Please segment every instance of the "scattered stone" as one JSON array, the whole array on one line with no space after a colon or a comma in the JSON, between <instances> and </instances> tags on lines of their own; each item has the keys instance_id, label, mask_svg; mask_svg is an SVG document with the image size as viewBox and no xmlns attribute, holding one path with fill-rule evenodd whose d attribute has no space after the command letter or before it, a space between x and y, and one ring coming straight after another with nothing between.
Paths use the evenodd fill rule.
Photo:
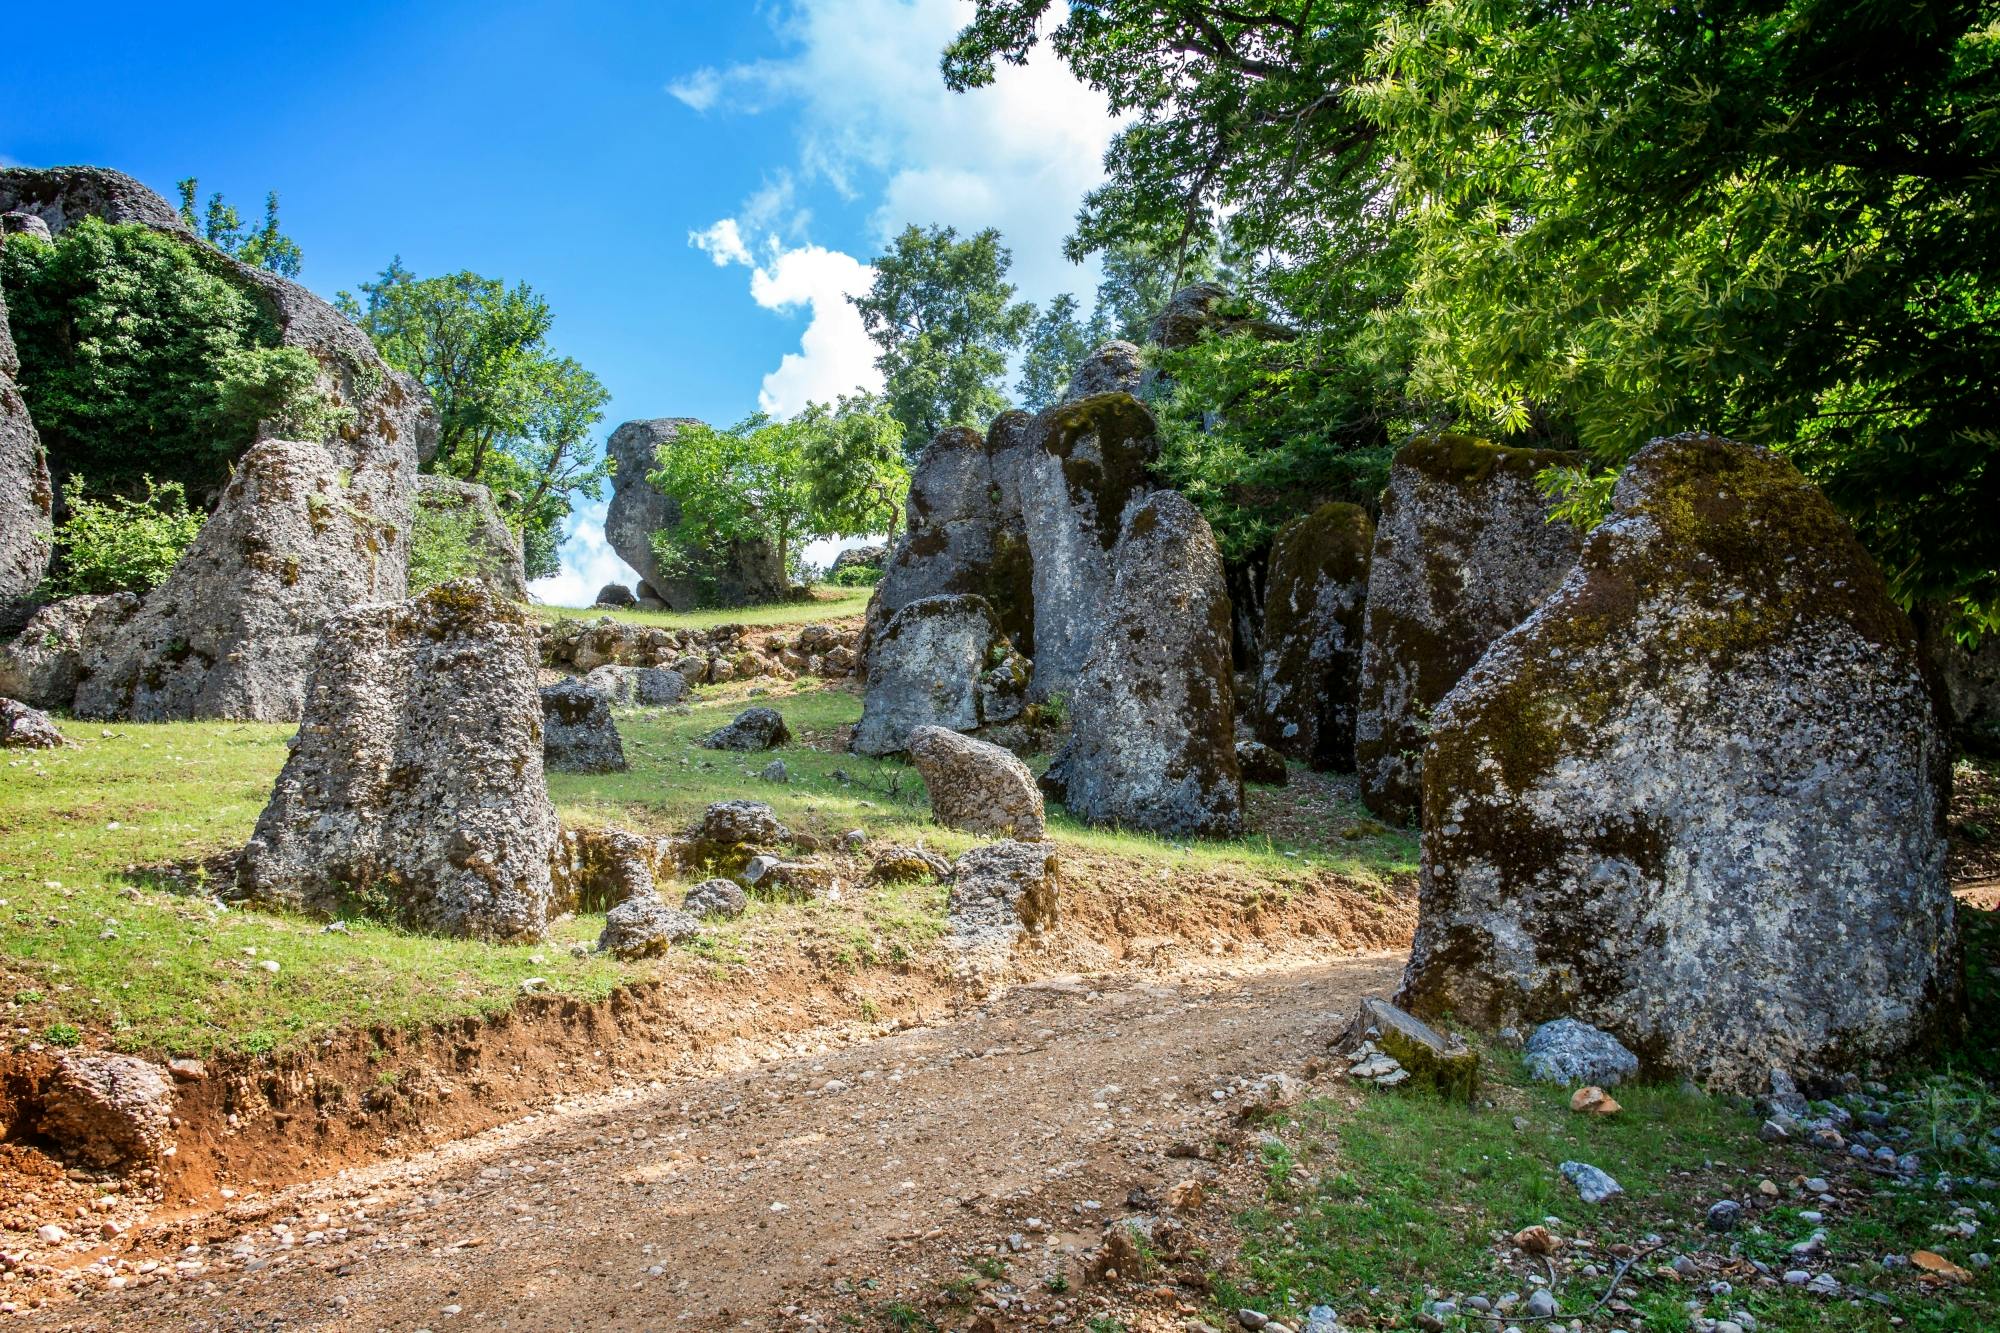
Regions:
<instances>
[{"instance_id":1,"label":"scattered stone","mask_svg":"<svg viewBox=\"0 0 2000 1333\"><path fill-rule=\"evenodd\" d=\"M948 918L951 935L963 946L1009 945L1024 930L1039 931L1053 924L1057 917L1060 880L1058 856L1047 843L1006 840L973 848L959 857L953 868L948 900Z\"/></svg>"},{"instance_id":2,"label":"scattered stone","mask_svg":"<svg viewBox=\"0 0 2000 1333\"><path fill-rule=\"evenodd\" d=\"M850 746L857 753L877 756L902 750L915 729L929 725L964 733L1021 716L1032 665L1013 650L989 602L974 594L950 594L920 598L905 604L872 638L863 713Z\"/></svg>"},{"instance_id":3,"label":"scattered stone","mask_svg":"<svg viewBox=\"0 0 2000 1333\"><path fill-rule=\"evenodd\" d=\"M682 910L699 918L719 917L733 918L741 915L747 909L748 899L742 887L730 879L717 877L703 881L689 890L682 904Z\"/></svg>"},{"instance_id":4,"label":"scattered stone","mask_svg":"<svg viewBox=\"0 0 2000 1333\"><path fill-rule=\"evenodd\" d=\"M1560 1171L1577 1190L1580 1197L1587 1203L1596 1204L1623 1192L1617 1182L1603 1171L1589 1164L1573 1161L1566 1161L1560 1164Z\"/></svg>"},{"instance_id":5,"label":"scattered stone","mask_svg":"<svg viewBox=\"0 0 2000 1333\"><path fill-rule=\"evenodd\" d=\"M54 749L70 744L55 724L45 713L9 698L0 698L0 748Z\"/></svg>"},{"instance_id":6,"label":"scattered stone","mask_svg":"<svg viewBox=\"0 0 2000 1333\"><path fill-rule=\"evenodd\" d=\"M1352 770L1368 575L1374 528L1364 509L1352 504L1332 503L1283 528L1274 541L1269 564L1255 718L1259 738L1282 753L1319 769ZM1265 781L1246 770L1246 781Z\"/></svg>"},{"instance_id":7,"label":"scattered stone","mask_svg":"<svg viewBox=\"0 0 2000 1333\"><path fill-rule=\"evenodd\" d=\"M606 663L591 670L583 678L584 684L604 695L611 704L619 706L663 707L680 703L687 695L688 683L680 673L664 667L637 667Z\"/></svg>"},{"instance_id":8,"label":"scattered stone","mask_svg":"<svg viewBox=\"0 0 2000 1333\"><path fill-rule=\"evenodd\" d=\"M1514 1017L1560 990L1587 1016L1711 1089L1754 1091L1773 1062L1811 1074L1897 1058L1959 1012L1958 949L1941 832L1949 763L1912 630L1878 570L1832 505L1780 455L1709 435L1687 434L1648 444L1618 480L1611 516L1592 533L1581 563L1531 620L1497 642L1433 716L1426 756L1422 909L1403 995L1407 1007L1488 1023Z\"/></svg>"},{"instance_id":9,"label":"scattered stone","mask_svg":"<svg viewBox=\"0 0 2000 1333\"><path fill-rule=\"evenodd\" d=\"M927 880L940 883L951 875L951 863L941 856L920 847L890 845L880 850L874 859L869 878L878 883L902 883Z\"/></svg>"},{"instance_id":10,"label":"scattered stone","mask_svg":"<svg viewBox=\"0 0 2000 1333\"><path fill-rule=\"evenodd\" d=\"M38 1134L57 1145L66 1155L88 1166L134 1171L159 1165L169 1153L173 1097L171 1080L163 1068L137 1057L120 1054L68 1052L61 1057L43 1090Z\"/></svg>"},{"instance_id":11,"label":"scattered stone","mask_svg":"<svg viewBox=\"0 0 2000 1333\"><path fill-rule=\"evenodd\" d=\"M906 738L910 756L926 784L934 819L949 828L1037 842L1045 836L1044 803L1032 772L1016 757L1001 747L936 726L919 726Z\"/></svg>"},{"instance_id":12,"label":"scattered stone","mask_svg":"<svg viewBox=\"0 0 2000 1333\"><path fill-rule=\"evenodd\" d=\"M416 497L419 523L427 511L442 521L466 533L473 566L471 573L486 583L499 599L526 603L528 594L521 539L506 523L486 486L434 473L419 474Z\"/></svg>"},{"instance_id":13,"label":"scattered stone","mask_svg":"<svg viewBox=\"0 0 2000 1333\"><path fill-rule=\"evenodd\" d=\"M1284 756L1272 747L1256 740L1239 739L1234 746L1239 771L1244 782L1278 786L1288 785L1288 775Z\"/></svg>"},{"instance_id":14,"label":"scattered stone","mask_svg":"<svg viewBox=\"0 0 2000 1333\"><path fill-rule=\"evenodd\" d=\"M1573 1018L1563 1018L1537 1026L1525 1045L1527 1070L1537 1080L1567 1085L1588 1084L1610 1087L1638 1075L1639 1059L1611 1034Z\"/></svg>"},{"instance_id":15,"label":"scattered stone","mask_svg":"<svg viewBox=\"0 0 2000 1333\"><path fill-rule=\"evenodd\" d=\"M654 898L631 898L610 909L598 943L599 950L627 960L662 956L672 944L692 937L699 932L695 918Z\"/></svg>"},{"instance_id":16,"label":"scattered stone","mask_svg":"<svg viewBox=\"0 0 2000 1333\"><path fill-rule=\"evenodd\" d=\"M1735 1230L1742 1220L1744 1213L1742 1205L1732 1200L1722 1200L1710 1206L1706 1213L1705 1224L1709 1231L1724 1233Z\"/></svg>"},{"instance_id":17,"label":"scattered stone","mask_svg":"<svg viewBox=\"0 0 2000 1333\"><path fill-rule=\"evenodd\" d=\"M766 707L752 707L739 713L730 724L705 736L700 743L703 748L728 751L751 752L771 749L791 741L791 734L782 717L776 710Z\"/></svg>"},{"instance_id":18,"label":"scattered stone","mask_svg":"<svg viewBox=\"0 0 2000 1333\"><path fill-rule=\"evenodd\" d=\"M539 691L543 710L543 746L545 771L596 773L626 771L628 764L606 697L582 681L572 679L545 686Z\"/></svg>"},{"instance_id":19,"label":"scattered stone","mask_svg":"<svg viewBox=\"0 0 2000 1333\"><path fill-rule=\"evenodd\" d=\"M237 892L247 899L327 917L372 915L443 935L505 940L540 938L547 926L557 822L544 779L533 629L518 606L498 601L476 580L443 584L410 601L362 607L328 621L314 656L299 733L238 866Z\"/></svg>"}]
</instances>

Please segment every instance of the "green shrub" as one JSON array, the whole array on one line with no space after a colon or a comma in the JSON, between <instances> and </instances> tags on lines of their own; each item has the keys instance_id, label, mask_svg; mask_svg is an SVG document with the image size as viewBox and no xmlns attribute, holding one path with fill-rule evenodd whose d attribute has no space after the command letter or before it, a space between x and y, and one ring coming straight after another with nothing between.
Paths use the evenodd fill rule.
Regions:
<instances>
[{"instance_id":1,"label":"green shrub","mask_svg":"<svg viewBox=\"0 0 2000 1333\"><path fill-rule=\"evenodd\" d=\"M483 565L476 536L481 517L472 507L450 503L424 503L417 504L413 526L409 573L409 596L416 596L434 586L454 579L479 576Z\"/></svg>"},{"instance_id":2,"label":"green shrub","mask_svg":"<svg viewBox=\"0 0 2000 1333\"><path fill-rule=\"evenodd\" d=\"M201 528L205 516L188 507L183 487L177 482L155 483L150 476L144 477L145 499L116 496L103 501L86 499L82 477L71 475L65 484L63 495L67 518L55 528L56 561L46 589L53 596L131 592L143 594L162 582Z\"/></svg>"}]
</instances>

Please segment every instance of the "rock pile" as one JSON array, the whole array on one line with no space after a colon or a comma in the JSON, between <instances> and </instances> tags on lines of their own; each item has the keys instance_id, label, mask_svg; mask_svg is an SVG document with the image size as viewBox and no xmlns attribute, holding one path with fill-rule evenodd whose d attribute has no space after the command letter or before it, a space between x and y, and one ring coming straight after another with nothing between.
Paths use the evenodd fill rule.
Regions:
<instances>
[{"instance_id":1,"label":"rock pile","mask_svg":"<svg viewBox=\"0 0 2000 1333\"><path fill-rule=\"evenodd\" d=\"M523 611L494 599L482 583L445 583L410 601L361 607L328 621L312 661L300 731L238 868L237 893L254 901L328 917L359 912L439 934L501 940L539 939L548 923L557 823L543 777L541 703L537 689L532 630Z\"/></svg>"},{"instance_id":2,"label":"rock pile","mask_svg":"<svg viewBox=\"0 0 2000 1333\"><path fill-rule=\"evenodd\" d=\"M1948 758L1909 622L1890 599L1883 577L1827 501L1778 455L1695 433L1652 442L1618 480L1611 515L1590 537L1579 564L1531 620L1499 639L1436 711L1426 757L1421 916L1401 996L1411 1009L1485 1023L1572 1015L1611 1031L1651 1067L1726 1088L1755 1088L1771 1064L1816 1073L1897 1057L1955 1018L1959 996L1956 931L1943 865Z\"/></svg>"},{"instance_id":3,"label":"rock pile","mask_svg":"<svg viewBox=\"0 0 2000 1333\"><path fill-rule=\"evenodd\" d=\"M879 755L900 751L916 728L937 726L964 733L1019 717L1024 709L1031 664L1014 651L986 599L970 593L917 598L895 613L873 640L863 712L850 746L858 754Z\"/></svg>"},{"instance_id":4,"label":"rock pile","mask_svg":"<svg viewBox=\"0 0 2000 1333\"><path fill-rule=\"evenodd\" d=\"M1273 544L1267 581L1255 717L1258 738L1287 756L1321 769L1352 770L1354 763L1354 736L1373 526L1365 511L1352 504L1329 504L1281 529Z\"/></svg>"},{"instance_id":5,"label":"rock pile","mask_svg":"<svg viewBox=\"0 0 2000 1333\"><path fill-rule=\"evenodd\" d=\"M612 718L608 698L584 682L572 679L554 683L539 690L543 713L543 742L544 770L583 773L623 772L628 767L622 742Z\"/></svg>"},{"instance_id":6,"label":"rock pile","mask_svg":"<svg viewBox=\"0 0 2000 1333\"><path fill-rule=\"evenodd\" d=\"M1034 777L1026 765L1007 750L942 727L922 726L909 733L908 750L926 785L934 818L945 826L972 832L1038 842L1045 836L1044 803Z\"/></svg>"}]
</instances>

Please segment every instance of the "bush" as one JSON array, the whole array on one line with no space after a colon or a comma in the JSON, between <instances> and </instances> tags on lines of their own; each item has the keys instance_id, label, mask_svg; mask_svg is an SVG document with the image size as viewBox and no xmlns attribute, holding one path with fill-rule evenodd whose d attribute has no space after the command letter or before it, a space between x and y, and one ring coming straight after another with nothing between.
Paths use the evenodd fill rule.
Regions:
<instances>
[{"instance_id":1,"label":"bush","mask_svg":"<svg viewBox=\"0 0 2000 1333\"><path fill-rule=\"evenodd\" d=\"M55 529L56 569L45 587L51 596L123 592L144 593L163 581L202 527L204 516L188 507L183 486L176 482L155 483L150 476L143 478L146 494L143 500L118 495L103 501L85 499L82 477L70 475L62 493L67 516Z\"/></svg>"},{"instance_id":2,"label":"bush","mask_svg":"<svg viewBox=\"0 0 2000 1333\"><path fill-rule=\"evenodd\" d=\"M477 535L480 517L472 507L448 503L442 504L420 502L416 507L412 535L408 595L414 597L438 584L455 579L480 576L482 565Z\"/></svg>"}]
</instances>

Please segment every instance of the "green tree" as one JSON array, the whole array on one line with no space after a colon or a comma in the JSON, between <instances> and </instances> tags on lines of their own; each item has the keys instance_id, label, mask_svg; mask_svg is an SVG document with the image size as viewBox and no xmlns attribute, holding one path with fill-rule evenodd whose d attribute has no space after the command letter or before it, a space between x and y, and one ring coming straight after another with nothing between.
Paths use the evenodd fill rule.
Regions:
<instances>
[{"instance_id":1,"label":"green tree","mask_svg":"<svg viewBox=\"0 0 2000 1333\"><path fill-rule=\"evenodd\" d=\"M440 415L440 441L433 467L439 473L487 485L506 519L521 531L528 576L534 578L556 573L561 527L578 497L599 498L609 466L589 438L610 396L593 374L572 359L556 355L547 343L554 316L547 302L523 282L509 288L503 281L466 272L420 279L396 259L372 282L361 284L361 300L343 291L336 302L371 338L386 361L424 382Z\"/></svg>"},{"instance_id":2,"label":"green tree","mask_svg":"<svg viewBox=\"0 0 2000 1333\"><path fill-rule=\"evenodd\" d=\"M296 242L281 231L279 223L279 196L275 191L267 192L263 224L254 229L246 227L236 209L218 192L212 194L198 217L196 203L199 187L197 178L191 177L177 182L180 201L178 212L184 223L195 233L240 261L287 278L297 278L302 268L303 252Z\"/></svg>"},{"instance_id":3,"label":"green tree","mask_svg":"<svg viewBox=\"0 0 2000 1333\"><path fill-rule=\"evenodd\" d=\"M1005 280L1012 260L997 231L989 228L963 239L950 227L920 228L912 224L874 264L876 276L868 294L850 298L861 313L868 334L882 351L875 364L884 372L886 401L904 428L906 445L915 450L948 425L982 425L1007 405L1001 389L1009 351L1019 344L1033 316L1033 305L1015 300L1016 288Z\"/></svg>"},{"instance_id":4,"label":"green tree","mask_svg":"<svg viewBox=\"0 0 2000 1333\"><path fill-rule=\"evenodd\" d=\"M893 538L899 528L910 481L903 448L903 429L881 396L844 394L834 406L811 404L796 420L804 435L805 466L814 512L825 536L863 536L881 533Z\"/></svg>"},{"instance_id":5,"label":"green tree","mask_svg":"<svg viewBox=\"0 0 2000 1333\"><path fill-rule=\"evenodd\" d=\"M1074 296L1064 293L1056 295L1033 319L1023 341L1022 367L1015 391L1025 409L1038 411L1058 401L1075 369L1096 345L1095 329L1078 318L1079 304Z\"/></svg>"}]
</instances>

